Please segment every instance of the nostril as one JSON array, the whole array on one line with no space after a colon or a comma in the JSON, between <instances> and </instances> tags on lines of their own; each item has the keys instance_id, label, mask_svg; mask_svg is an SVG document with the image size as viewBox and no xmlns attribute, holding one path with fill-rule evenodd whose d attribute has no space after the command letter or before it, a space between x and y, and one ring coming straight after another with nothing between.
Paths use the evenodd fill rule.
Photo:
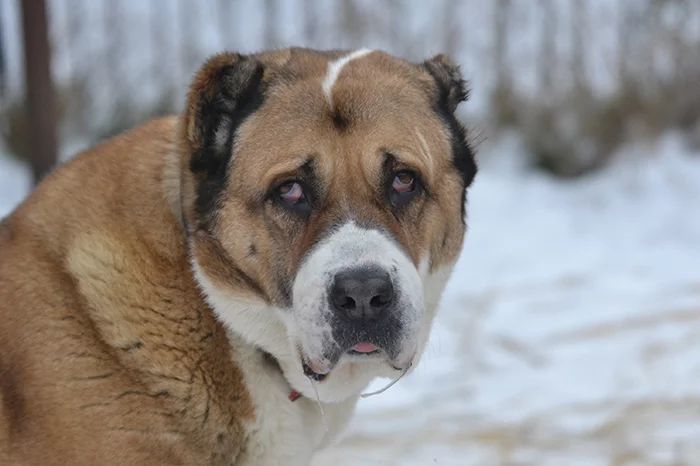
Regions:
<instances>
[{"instance_id":1,"label":"nostril","mask_svg":"<svg viewBox=\"0 0 700 466\"><path fill-rule=\"evenodd\" d=\"M373 308L381 308L391 303L391 296L387 295L378 295L371 298L370 302L370 306Z\"/></svg>"},{"instance_id":2,"label":"nostril","mask_svg":"<svg viewBox=\"0 0 700 466\"><path fill-rule=\"evenodd\" d=\"M338 300L336 300L336 305L340 308L346 310L352 310L356 308L356 303L354 299L348 296L346 296Z\"/></svg>"},{"instance_id":3,"label":"nostril","mask_svg":"<svg viewBox=\"0 0 700 466\"><path fill-rule=\"evenodd\" d=\"M369 301L370 308L375 309L382 309L391 303L394 295L393 287L390 280L379 279L375 279L370 281L373 292Z\"/></svg>"}]
</instances>

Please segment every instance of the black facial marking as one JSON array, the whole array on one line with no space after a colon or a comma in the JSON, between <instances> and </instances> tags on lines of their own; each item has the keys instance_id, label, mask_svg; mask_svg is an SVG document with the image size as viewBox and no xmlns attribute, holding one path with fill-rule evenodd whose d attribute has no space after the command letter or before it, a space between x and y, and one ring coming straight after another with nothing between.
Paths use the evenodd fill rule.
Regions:
<instances>
[{"instance_id":1,"label":"black facial marking","mask_svg":"<svg viewBox=\"0 0 700 466\"><path fill-rule=\"evenodd\" d=\"M143 347L144 345L145 344L141 341L137 341L128 344L126 345L118 348L124 351L131 351L139 349Z\"/></svg>"},{"instance_id":2,"label":"black facial marking","mask_svg":"<svg viewBox=\"0 0 700 466\"><path fill-rule=\"evenodd\" d=\"M217 71L213 91L201 96L200 103L195 116L196 125L202 136L202 146L191 156L190 169L201 177L197 189L196 212L204 228L209 229L214 223L221 193L224 189L228 180L228 169L232 153L236 132L242 123L261 106L264 100L264 92L262 80L264 70L262 64L243 56L238 63L223 67Z\"/></svg>"},{"instance_id":3,"label":"black facial marking","mask_svg":"<svg viewBox=\"0 0 700 466\"><path fill-rule=\"evenodd\" d=\"M468 96L465 83L460 77L455 80L455 73L447 73L435 65L426 63L426 68L434 78L439 92L435 110L448 127L451 140L453 163L455 167L462 176L464 190L462 194L462 215L464 219L466 206L466 188L470 186L477 172L477 168L473 151L468 141L466 129L453 113L456 108L458 102L466 100ZM446 74L453 80L446 82Z\"/></svg>"},{"instance_id":4,"label":"black facial marking","mask_svg":"<svg viewBox=\"0 0 700 466\"><path fill-rule=\"evenodd\" d=\"M250 244L248 247L247 251L247 255L248 257L252 257L256 255L257 253L257 249L255 245L256 244Z\"/></svg>"},{"instance_id":5,"label":"black facial marking","mask_svg":"<svg viewBox=\"0 0 700 466\"><path fill-rule=\"evenodd\" d=\"M471 184L476 174L477 170L473 151L467 140L465 127L451 114L443 114L442 118L446 120L451 134L451 141L453 156L453 163L462 176L464 189L462 195L462 215L464 218L466 206L466 190Z\"/></svg>"},{"instance_id":6,"label":"black facial marking","mask_svg":"<svg viewBox=\"0 0 700 466\"><path fill-rule=\"evenodd\" d=\"M346 129L348 125L348 120L341 113L337 111L333 111L331 115L332 120L334 124L334 126L337 130L342 131Z\"/></svg>"}]
</instances>

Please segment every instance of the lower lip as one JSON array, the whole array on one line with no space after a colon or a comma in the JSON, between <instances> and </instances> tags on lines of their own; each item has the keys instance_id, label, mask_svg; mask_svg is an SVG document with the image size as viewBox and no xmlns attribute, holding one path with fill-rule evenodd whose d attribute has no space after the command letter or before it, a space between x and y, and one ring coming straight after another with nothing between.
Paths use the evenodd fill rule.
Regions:
<instances>
[{"instance_id":1,"label":"lower lip","mask_svg":"<svg viewBox=\"0 0 700 466\"><path fill-rule=\"evenodd\" d=\"M327 377L327 373L317 373L312 369L305 363L303 363L303 370L305 375L311 379L317 381L317 382L321 382Z\"/></svg>"},{"instance_id":2,"label":"lower lip","mask_svg":"<svg viewBox=\"0 0 700 466\"><path fill-rule=\"evenodd\" d=\"M352 347L352 350L358 353L370 353L374 352L378 350L378 348L370 343L362 342Z\"/></svg>"}]
</instances>

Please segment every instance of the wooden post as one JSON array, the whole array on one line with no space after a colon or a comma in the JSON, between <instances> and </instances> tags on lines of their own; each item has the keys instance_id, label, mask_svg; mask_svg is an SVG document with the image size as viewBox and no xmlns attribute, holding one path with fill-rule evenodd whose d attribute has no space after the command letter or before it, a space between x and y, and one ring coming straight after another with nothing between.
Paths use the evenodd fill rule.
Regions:
<instances>
[{"instance_id":1,"label":"wooden post","mask_svg":"<svg viewBox=\"0 0 700 466\"><path fill-rule=\"evenodd\" d=\"M5 68L4 47L2 22L0 19L0 99L4 98L4 94L6 89L6 72ZM2 2L0 2L0 18L3 18Z\"/></svg>"},{"instance_id":2,"label":"wooden post","mask_svg":"<svg viewBox=\"0 0 700 466\"><path fill-rule=\"evenodd\" d=\"M28 131L30 154L30 161L35 184L54 168L57 161L57 150L56 103L51 74L50 44L48 34L48 24L46 4L45 0L25 0L21 2L24 49L25 73L26 79Z\"/></svg>"}]
</instances>

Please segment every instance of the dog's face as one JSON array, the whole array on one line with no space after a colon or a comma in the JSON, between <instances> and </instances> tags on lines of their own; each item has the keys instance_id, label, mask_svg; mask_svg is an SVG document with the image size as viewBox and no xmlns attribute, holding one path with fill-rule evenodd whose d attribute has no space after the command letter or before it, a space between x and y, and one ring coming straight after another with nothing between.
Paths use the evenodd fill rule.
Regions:
<instances>
[{"instance_id":1,"label":"dog's face","mask_svg":"<svg viewBox=\"0 0 700 466\"><path fill-rule=\"evenodd\" d=\"M377 375L396 376L415 362L425 346L439 296L461 248L465 227L465 191L477 171L464 131L452 113L466 95L458 69L442 56L416 65L376 51L324 52L295 49L252 56L225 54L212 58L195 77L181 122L182 200L196 275L215 311L234 331L276 356L295 389L305 392L304 376L318 381L322 399L331 400L347 397Z\"/></svg>"}]
</instances>

